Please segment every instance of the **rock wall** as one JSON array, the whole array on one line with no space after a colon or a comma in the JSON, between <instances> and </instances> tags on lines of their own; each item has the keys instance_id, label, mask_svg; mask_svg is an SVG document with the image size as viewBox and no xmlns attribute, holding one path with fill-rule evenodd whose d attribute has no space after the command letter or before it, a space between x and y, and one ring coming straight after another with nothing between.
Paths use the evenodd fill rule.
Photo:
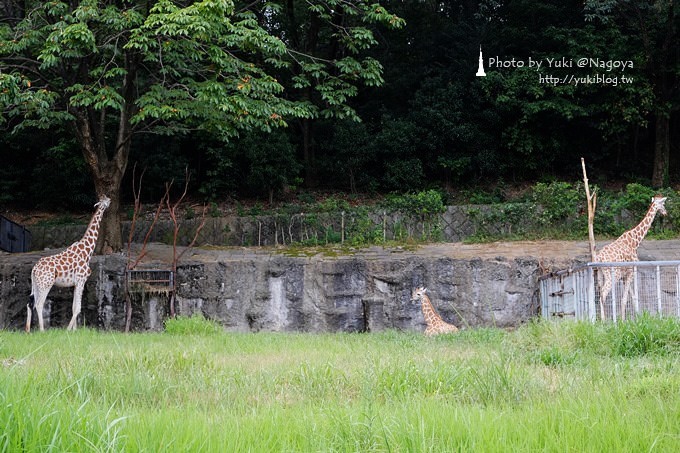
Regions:
<instances>
[{"instance_id":1,"label":"rock wall","mask_svg":"<svg viewBox=\"0 0 680 453\"><path fill-rule=\"evenodd\" d=\"M537 314L537 279L545 262L533 257L458 258L419 251L376 249L372 252L337 256L286 256L276 251L233 249L224 251L198 252L178 266L176 312L180 315L202 314L221 323L227 330L242 332L273 331L331 332L378 331L389 328L423 331L424 323L419 304L410 300L411 290L418 286L428 287L433 302L444 319L461 327L497 326L512 327L524 322ZM119 255L95 256L91 264L93 271L84 291L80 324L105 329L123 330L125 323L125 258ZM23 329L30 290L30 270L44 252L0 256L0 327L7 329ZM132 329L137 330L160 330L169 313L169 304L165 295L133 295ZM72 288L55 288L50 293L43 312L48 327L66 327L71 315Z\"/></svg>"}]
</instances>

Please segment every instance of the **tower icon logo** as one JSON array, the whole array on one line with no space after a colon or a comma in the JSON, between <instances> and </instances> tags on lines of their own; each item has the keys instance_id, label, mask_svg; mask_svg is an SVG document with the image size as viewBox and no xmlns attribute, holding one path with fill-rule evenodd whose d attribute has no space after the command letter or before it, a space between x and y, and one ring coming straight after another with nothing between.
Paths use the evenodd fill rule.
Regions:
<instances>
[{"instance_id":1,"label":"tower icon logo","mask_svg":"<svg viewBox=\"0 0 680 453\"><path fill-rule=\"evenodd\" d=\"M482 52L481 46L480 44L479 63L478 70L476 74L477 77L485 77L486 75L484 68Z\"/></svg>"}]
</instances>

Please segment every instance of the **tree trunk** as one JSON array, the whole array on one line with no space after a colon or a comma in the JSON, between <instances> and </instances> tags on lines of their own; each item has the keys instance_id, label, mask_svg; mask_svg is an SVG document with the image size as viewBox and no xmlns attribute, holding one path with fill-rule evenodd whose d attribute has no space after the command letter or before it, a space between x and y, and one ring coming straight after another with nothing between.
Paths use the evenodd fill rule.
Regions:
<instances>
[{"instance_id":1,"label":"tree trunk","mask_svg":"<svg viewBox=\"0 0 680 453\"><path fill-rule=\"evenodd\" d=\"M95 250L99 254L103 253L108 254L113 252L122 250L123 244L120 216L120 189L108 193L111 199L111 203L109 207L105 212L100 224L100 229L99 236ZM120 183L117 185L120 187Z\"/></svg>"},{"instance_id":2,"label":"tree trunk","mask_svg":"<svg viewBox=\"0 0 680 453\"><path fill-rule=\"evenodd\" d=\"M99 236L95 250L96 253L109 253L119 251L123 249L123 243L120 216L120 190L127 162L127 157L129 153L129 145L126 150L121 152L125 156L116 156L120 159L125 161L121 165L117 164L115 159L110 161L101 161L98 163L97 170L93 172L95 187L98 196L107 195L111 200L110 206L104 213L100 226Z\"/></svg>"},{"instance_id":3,"label":"tree trunk","mask_svg":"<svg viewBox=\"0 0 680 453\"><path fill-rule=\"evenodd\" d=\"M130 141L128 131L129 125L125 113L121 114L121 122L115 148L112 154L112 159L108 157L102 135L92 132L97 130L99 126L91 113L85 110L75 110L74 115L76 119L74 126L75 134L81 147L83 155L93 177L96 192L98 198L106 194L111 200L109 208L105 211L101 222L98 240L95 249L95 253L110 253L122 250L123 244L120 220L120 190L122 181L127 165L130 147Z\"/></svg>"},{"instance_id":4,"label":"tree trunk","mask_svg":"<svg viewBox=\"0 0 680 453\"><path fill-rule=\"evenodd\" d=\"M76 137L80 145L85 160L93 177L96 192L98 197L105 195L111 199L110 206L104 213L100 226L99 237L94 251L99 254L115 252L123 250L123 243L120 219L120 191L122 182L127 166L131 144L132 127L130 120L136 107L134 101L136 95L134 82L137 72L138 57L126 53L125 60L126 75L123 81L121 94L125 101L122 107L118 112L118 127L113 151L107 152L107 140L105 131L107 126L107 110L97 111L86 108L73 108L72 112L75 118L74 128Z\"/></svg>"},{"instance_id":5,"label":"tree trunk","mask_svg":"<svg viewBox=\"0 0 680 453\"><path fill-rule=\"evenodd\" d=\"M655 130L655 147L652 180L652 187L659 188L668 184L670 149L670 129L669 124L670 120L668 115L663 112L659 112L656 117Z\"/></svg>"}]
</instances>

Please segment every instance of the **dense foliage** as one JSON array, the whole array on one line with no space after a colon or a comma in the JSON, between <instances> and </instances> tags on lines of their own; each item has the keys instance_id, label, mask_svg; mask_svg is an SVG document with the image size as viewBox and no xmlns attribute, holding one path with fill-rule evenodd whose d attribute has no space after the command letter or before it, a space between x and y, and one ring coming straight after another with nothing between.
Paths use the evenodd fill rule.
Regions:
<instances>
[{"instance_id":1,"label":"dense foliage","mask_svg":"<svg viewBox=\"0 0 680 453\"><path fill-rule=\"evenodd\" d=\"M40 129L73 137L90 172L97 195L108 195L112 201L102 220L99 246L122 247L119 219L121 185L136 138L145 133L169 137L172 142L183 136L195 144L195 133L224 142L237 136L240 131L258 131L263 135L296 119L307 125L314 118L356 118L356 112L346 101L357 93L358 85L377 86L383 82L380 62L365 53L378 42L367 25L398 29L404 22L381 6L361 0L352 2L326 0L315 2L288 2L285 7L267 2L240 3L229 0L177 1L103 1L85 0L78 2L3 2L4 21L0 25L0 120L16 137ZM279 159L252 169L254 177L282 183L271 176ZM331 46L333 51L319 51L319 46ZM165 154L156 144L156 153ZM260 159L258 153L248 159Z\"/></svg>"},{"instance_id":2,"label":"dense foliage","mask_svg":"<svg viewBox=\"0 0 680 453\"><path fill-rule=\"evenodd\" d=\"M29 96L1 115L5 132L0 137L0 203L59 206L92 203L93 184L80 155L78 136L53 121L87 106L101 112L122 102L113 87L120 82L121 65L109 64L116 48L113 40L101 42L78 27L96 13L98 29L133 29L120 49L133 50L148 71L135 79L143 90L136 97L130 125L141 130L130 139L129 160L147 167L146 196L153 200L168 179L182 177L186 166L191 169L193 193L210 200L247 196L273 200L284 191L303 186L358 192L413 192L434 188L543 180L556 175L575 181L580 175L579 157L586 157L592 182L601 184L613 179L659 187L678 180L677 154L671 144L677 141L679 96L678 11L674 3L664 0L640 3L615 0L563 1L383 1L384 8L367 2L326 2L235 2L228 11L216 11L213 6L230 2L157 2L145 17L137 6L147 2L83 2L69 20L57 21L62 2L41 2L52 29L32 28L19 37L17 23L5 19L0 28L0 55L8 56L40 44L39 67L52 70L40 78L24 77L15 82ZM55 70L94 46L102 46L99 58L90 63L90 83L68 84ZM44 114L56 94L40 90L59 82L72 99L70 107ZM8 1L2 3L5 17L28 16L29 2ZM11 90L5 65L0 96L5 106ZM487 77L475 77L481 43ZM69 42L56 41L55 27L73 32ZM204 46L215 34L221 37L214 48ZM216 51L230 47L238 58ZM231 95L239 97L235 103L220 103ZM213 69L223 75L214 79L207 76ZM543 63L540 69L529 67L530 61ZM228 24L216 19L229 15ZM585 57L586 68L576 64ZM107 133L113 140L116 128Z\"/></svg>"}]
</instances>

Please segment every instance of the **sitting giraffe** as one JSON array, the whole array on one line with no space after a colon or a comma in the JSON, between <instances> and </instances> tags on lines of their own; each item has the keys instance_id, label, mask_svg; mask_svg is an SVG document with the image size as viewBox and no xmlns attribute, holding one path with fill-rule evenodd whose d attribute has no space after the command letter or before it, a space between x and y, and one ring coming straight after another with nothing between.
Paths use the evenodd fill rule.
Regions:
<instances>
[{"instance_id":1,"label":"sitting giraffe","mask_svg":"<svg viewBox=\"0 0 680 453\"><path fill-rule=\"evenodd\" d=\"M429 298L426 293L427 289L423 287L420 287L413 290L411 300L419 300L421 303L421 308L427 325L424 334L430 336L447 333L455 333L459 330L455 325L445 322L437 312L433 306Z\"/></svg>"},{"instance_id":2,"label":"sitting giraffe","mask_svg":"<svg viewBox=\"0 0 680 453\"><path fill-rule=\"evenodd\" d=\"M32 283L31 301L27 305L27 319L25 328L26 332L30 332L32 310L34 303L37 312L40 330L44 331L43 316L43 307L49 292L53 285L64 287L75 287L72 309L72 318L68 326L68 330L76 330L77 317L80 312L82 293L87 279L91 273L89 263L94 250L98 235L100 222L103 214L110 204L110 199L104 195L95 205L97 209L92 218L82 239L74 243L59 254L40 258L33 268L31 273Z\"/></svg>"},{"instance_id":3,"label":"sitting giraffe","mask_svg":"<svg viewBox=\"0 0 680 453\"><path fill-rule=\"evenodd\" d=\"M618 239L602 248L596 255L596 262L621 262L638 261L637 250L650 228L657 212L664 216L667 214L664 204L667 198L657 194L652 199L651 203L644 217L638 225L622 234ZM627 299L631 290L631 284L633 275L632 268L598 268L598 281L600 288L600 319L605 320L604 305L613 285L619 280L623 278L624 284L624 290L621 302L621 319L625 320L626 306ZM617 302L612 300L612 306Z\"/></svg>"}]
</instances>

